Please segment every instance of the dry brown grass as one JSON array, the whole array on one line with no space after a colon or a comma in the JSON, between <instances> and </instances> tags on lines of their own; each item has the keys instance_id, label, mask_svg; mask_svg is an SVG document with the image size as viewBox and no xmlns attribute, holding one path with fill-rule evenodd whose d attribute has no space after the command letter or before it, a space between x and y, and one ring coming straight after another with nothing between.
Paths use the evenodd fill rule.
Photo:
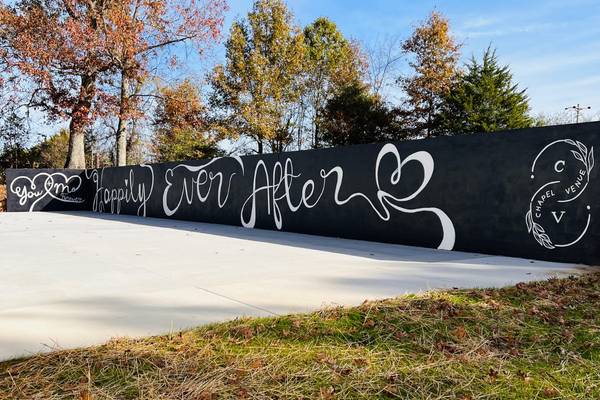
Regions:
<instances>
[{"instance_id":1,"label":"dry brown grass","mask_svg":"<svg viewBox=\"0 0 600 400\"><path fill-rule=\"evenodd\" d=\"M315 313L268 318L240 319L174 334L143 339L118 339L101 346L61 351L0 363L0 399L202 399L225 398L301 398L348 399L365 398L444 399L600 399L600 274L589 274L584 276L522 284L502 289L455 290L407 296L381 301L368 301L357 307L327 309Z\"/></svg>"},{"instance_id":2,"label":"dry brown grass","mask_svg":"<svg viewBox=\"0 0 600 400\"><path fill-rule=\"evenodd\" d=\"M0 212L6 211L6 186L4 185L0 185Z\"/></svg>"}]
</instances>

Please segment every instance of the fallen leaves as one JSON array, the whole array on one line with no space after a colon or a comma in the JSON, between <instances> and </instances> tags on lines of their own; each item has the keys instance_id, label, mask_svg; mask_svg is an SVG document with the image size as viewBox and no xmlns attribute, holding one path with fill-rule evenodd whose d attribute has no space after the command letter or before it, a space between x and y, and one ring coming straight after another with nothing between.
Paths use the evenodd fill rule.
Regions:
<instances>
[{"instance_id":1,"label":"fallen leaves","mask_svg":"<svg viewBox=\"0 0 600 400\"><path fill-rule=\"evenodd\" d=\"M372 319L368 319L363 322L363 327L368 328L373 328L375 325L376 324L374 320Z\"/></svg>"},{"instance_id":2,"label":"fallen leaves","mask_svg":"<svg viewBox=\"0 0 600 400\"><path fill-rule=\"evenodd\" d=\"M562 280L538 284L524 284L516 288L442 292L369 302L363 308L334 308L308 315L295 315L261 320L243 319L171 335L142 339L115 340L101 348L82 349L18 361L0 369L0 398L34 398L38 391L55 397L57 383L65 370L77 377L77 365L90 366L92 379L65 382L59 389L66 390L79 400L95 400L80 389L89 387L89 393L107 393L109 398L124 398L124 382L135 382L127 390L143 392L147 399L178 398L206 400L216 398L275 398L284 393L291 398L347 398L406 397L408 389L432 398L504 398L509 392L515 398L600 398L600 387L593 381L600 364L593 358L600 346L600 318L598 311L599 274L592 279ZM26 388L45 374L48 380L28 392L4 394L3 388ZM543 293L547 299L522 294L527 291ZM124 376L121 382L112 377Z\"/></svg>"},{"instance_id":3,"label":"fallen leaves","mask_svg":"<svg viewBox=\"0 0 600 400\"><path fill-rule=\"evenodd\" d=\"M316 356L316 358L318 362L330 365L335 363L335 361L325 353L318 353Z\"/></svg>"},{"instance_id":4,"label":"fallen leaves","mask_svg":"<svg viewBox=\"0 0 600 400\"><path fill-rule=\"evenodd\" d=\"M331 386L327 387L322 387L320 390L320 398L325 400L329 400L334 398L335 389Z\"/></svg>"},{"instance_id":5,"label":"fallen leaves","mask_svg":"<svg viewBox=\"0 0 600 400\"><path fill-rule=\"evenodd\" d=\"M460 311L457 306L444 299L433 301L431 308L430 308L432 312L436 312L439 313L440 317L444 319L449 318L456 317L460 315Z\"/></svg>"},{"instance_id":6,"label":"fallen leaves","mask_svg":"<svg viewBox=\"0 0 600 400\"><path fill-rule=\"evenodd\" d=\"M403 331L398 330L393 333L394 337L398 340L402 340L406 338L411 336L411 335Z\"/></svg>"},{"instance_id":7,"label":"fallen leaves","mask_svg":"<svg viewBox=\"0 0 600 400\"><path fill-rule=\"evenodd\" d=\"M460 351L458 347L454 344L449 342L443 341L439 341L435 343L435 349L441 352L451 354L455 354L459 352Z\"/></svg>"},{"instance_id":8,"label":"fallen leaves","mask_svg":"<svg viewBox=\"0 0 600 400\"><path fill-rule=\"evenodd\" d=\"M574 338L574 334L572 331L568 329L564 329L562 332L562 337L568 342L566 343L570 343L572 342Z\"/></svg>"},{"instance_id":9,"label":"fallen leaves","mask_svg":"<svg viewBox=\"0 0 600 400\"><path fill-rule=\"evenodd\" d=\"M397 396L399 394L399 390L396 386L389 384L388 384L383 387L382 392L387 395L393 396Z\"/></svg>"},{"instance_id":10,"label":"fallen leaves","mask_svg":"<svg viewBox=\"0 0 600 400\"><path fill-rule=\"evenodd\" d=\"M517 372L516 376L520 379L525 382L531 382L532 380L532 379L529 374L529 372L526 372L519 369Z\"/></svg>"},{"instance_id":11,"label":"fallen leaves","mask_svg":"<svg viewBox=\"0 0 600 400\"><path fill-rule=\"evenodd\" d=\"M237 326L231 329L230 333L232 337L237 338L241 338L247 341L253 338L254 336L254 332L252 328L248 326L243 325L241 326Z\"/></svg>"},{"instance_id":12,"label":"fallen leaves","mask_svg":"<svg viewBox=\"0 0 600 400\"><path fill-rule=\"evenodd\" d=\"M532 315L538 315L540 312L537 307L533 306L527 310L528 315L534 316Z\"/></svg>"},{"instance_id":13,"label":"fallen leaves","mask_svg":"<svg viewBox=\"0 0 600 400\"><path fill-rule=\"evenodd\" d=\"M363 358L356 358L352 360L352 362L353 364L358 367L365 367L369 365L369 361L367 359Z\"/></svg>"},{"instance_id":14,"label":"fallen leaves","mask_svg":"<svg viewBox=\"0 0 600 400\"><path fill-rule=\"evenodd\" d=\"M198 394L194 400L213 400L217 398L215 393L214 393L210 391L204 390Z\"/></svg>"},{"instance_id":15,"label":"fallen leaves","mask_svg":"<svg viewBox=\"0 0 600 400\"><path fill-rule=\"evenodd\" d=\"M256 358L249 363L249 368L254 369L259 369L265 366L265 362L264 360L260 358Z\"/></svg>"},{"instance_id":16,"label":"fallen leaves","mask_svg":"<svg viewBox=\"0 0 600 400\"><path fill-rule=\"evenodd\" d=\"M468 335L465 327L461 325L454 329L453 334L454 337L460 341L461 341L467 337L467 335Z\"/></svg>"},{"instance_id":17,"label":"fallen leaves","mask_svg":"<svg viewBox=\"0 0 600 400\"><path fill-rule=\"evenodd\" d=\"M543 391L543 395L546 397L555 397L559 395L559 391L552 387L545 387Z\"/></svg>"}]
</instances>

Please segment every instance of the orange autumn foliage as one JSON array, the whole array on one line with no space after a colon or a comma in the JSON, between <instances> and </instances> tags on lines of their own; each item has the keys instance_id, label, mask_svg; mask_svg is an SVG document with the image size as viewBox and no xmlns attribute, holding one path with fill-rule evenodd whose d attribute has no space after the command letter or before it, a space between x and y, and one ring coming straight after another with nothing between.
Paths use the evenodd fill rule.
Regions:
<instances>
[{"instance_id":1,"label":"orange autumn foliage","mask_svg":"<svg viewBox=\"0 0 600 400\"><path fill-rule=\"evenodd\" d=\"M428 19L415 29L413 33L403 44L403 51L410 56L409 65L414 71L414 75L402 77L399 81L407 96L406 102L409 107L412 127L417 135L432 136L433 120L440 108L441 97L448 92L457 76L457 65L460 55L460 45L451 34L448 19L441 14L435 11L430 14Z\"/></svg>"},{"instance_id":2,"label":"orange autumn foliage","mask_svg":"<svg viewBox=\"0 0 600 400\"><path fill-rule=\"evenodd\" d=\"M6 211L6 205L7 199L6 190L6 186L4 185L0 185L0 212Z\"/></svg>"},{"instance_id":3,"label":"orange autumn foliage","mask_svg":"<svg viewBox=\"0 0 600 400\"><path fill-rule=\"evenodd\" d=\"M73 168L84 168L84 133L97 116L112 113L119 109L120 95L114 91L117 72L127 71L127 79L142 81L149 72L150 64L157 60L165 49L179 43L190 42L200 51L219 36L227 3L223 0L24 0L11 7L5 3L0 5L0 61L4 67L2 85L14 85L15 90L27 91L29 106L43 111L50 117L70 120L70 139L67 166Z\"/></svg>"}]
</instances>

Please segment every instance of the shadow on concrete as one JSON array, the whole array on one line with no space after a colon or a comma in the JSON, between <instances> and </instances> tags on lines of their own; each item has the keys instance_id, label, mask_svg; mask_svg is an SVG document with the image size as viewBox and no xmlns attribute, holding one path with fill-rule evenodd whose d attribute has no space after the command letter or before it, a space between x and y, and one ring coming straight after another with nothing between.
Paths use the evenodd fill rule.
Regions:
<instances>
[{"instance_id":1,"label":"shadow on concrete","mask_svg":"<svg viewBox=\"0 0 600 400\"><path fill-rule=\"evenodd\" d=\"M171 329L182 330L211 322L248 316L270 315L265 311L235 303L231 305L217 304L194 304L182 305L150 304L139 299L123 297L94 296L50 302L46 305L51 307L53 311L47 312L42 308L38 309L30 308L15 309L2 313L3 322L12 321L31 321L50 317L62 321L70 327L74 326L72 321L86 321L100 329L110 325L115 332L124 331L139 331L143 334L149 334L153 332L167 332Z\"/></svg>"},{"instance_id":2,"label":"shadow on concrete","mask_svg":"<svg viewBox=\"0 0 600 400\"><path fill-rule=\"evenodd\" d=\"M437 288L495 286L577 272L573 265L410 247L406 246L186 221L84 212L24 214L3 220L0 243L5 245L1 261L3 278L0 282L0 359L47 349L52 346L74 347L101 343L112 337L159 334L237 317L276 314L313 310L329 305L356 305L367 299L385 298Z\"/></svg>"},{"instance_id":3,"label":"shadow on concrete","mask_svg":"<svg viewBox=\"0 0 600 400\"><path fill-rule=\"evenodd\" d=\"M182 305L150 304L139 299L95 296L91 297L79 297L61 301L50 302L42 307L27 307L0 313L0 327L4 328L0 335L0 362L9 359L62 348L62 346L69 348L99 344L116 337L144 337L150 335L160 335L193 328L211 323L249 316L268 316L268 313L241 305L210 304ZM26 327L21 337L5 334L14 325Z\"/></svg>"},{"instance_id":4,"label":"shadow on concrete","mask_svg":"<svg viewBox=\"0 0 600 400\"><path fill-rule=\"evenodd\" d=\"M85 218L99 219L119 223L140 225L159 228L201 233L244 240L269 243L348 255L383 261L408 261L434 263L460 260L467 263L471 259L473 264L480 264L482 258L495 257L490 255L423 248L394 244L330 237L319 236L297 233L257 229L251 229L234 226L200 222L116 214L74 211L76 212L53 212L57 213ZM509 257L502 258L514 260L515 263L541 263L543 262Z\"/></svg>"}]
</instances>

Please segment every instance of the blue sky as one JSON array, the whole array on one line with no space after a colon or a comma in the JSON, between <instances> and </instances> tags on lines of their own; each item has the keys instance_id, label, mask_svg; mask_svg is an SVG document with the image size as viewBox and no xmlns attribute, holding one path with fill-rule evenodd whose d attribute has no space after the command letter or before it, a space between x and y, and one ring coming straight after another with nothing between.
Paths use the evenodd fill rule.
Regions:
<instances>
[{"instance_id":1,"label":"blue sky","mask_svg":"<svg viewBox=\"0 0 600 400\"><path fill-rule=\"evenodd\" d=\"M564 112L564 108L579 103L593 108L583 116L595 119L600 119L600 0L506 0L502 1L446 0L286 0L298 25L305 26L321 15L333 20L347 37L369 44L387 37L407 38L417 24L425 19L433 9L449 17L453 34L462 44L463 63L474 54L479 57L489 44L495 47L501 63L510 65L515 80L521 88L526 88L529 96L532 115L544 114L571 117ZM224 49L222 42L200 59L191 54L179 71L171 71L170 78L182 78L192 74L200 82L213 65L224 61ZM222 41L226 38L232 21L244 17L252 7L253 0L229 0L229 9L223 29ZM43 134L54 133L67 122L50 125L34 112L34 127Z\"/></svg>"},{"instance_id":2,"label":"blue sky","mask_svg":"<svg viewBox=\"0 0 600 400\"><path fill-rule=\"evenodd\" d=\"M297 23L303 26L320 16L325 16L334 21L345 35L360 41L369 43L386 36L398 36L406 38L418 22L424 20L432 9L439 11L449 17L454 35L463 45L463 60L468 59L473 53L478 57L490 43L496 48L501 63L510 65L515 79L529 94L533 114L561 112L565 107L578 103L592 106L591 114L600 113L600 0L475 1L371 0L288 0L288 4L295 16ZM252 6L253 0L231 0L224 29L225 36L233 19L245 16ZM222 57L222 49L215 49L216 62Z\"/></svg>"}]
</instances>

